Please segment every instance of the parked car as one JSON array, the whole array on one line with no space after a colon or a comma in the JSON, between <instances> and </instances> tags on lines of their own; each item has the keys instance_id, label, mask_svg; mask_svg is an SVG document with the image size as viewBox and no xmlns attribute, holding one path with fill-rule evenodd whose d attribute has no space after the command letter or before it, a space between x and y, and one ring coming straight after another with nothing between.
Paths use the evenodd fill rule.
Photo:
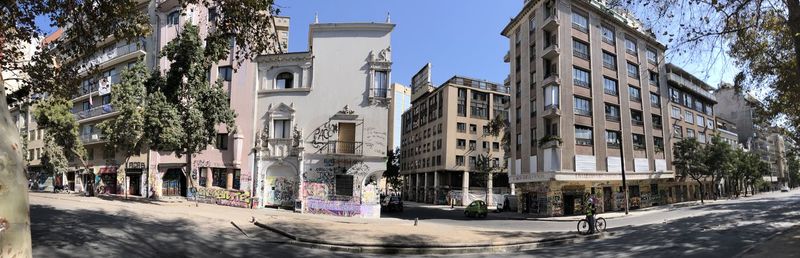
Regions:
<instances>
[{"instance_id":1,"label":"parked car","mask_svg":"<svg viewBox=\"0 0 800 258\"><path fill-rule=\"evenodd\" d=\"M784 186L781 188L781 192L789 192L790 189L786 186Z\"/></svg>"},{"instance_id":2,"label":"parked car","mask_svg":"<svg viewBox=\"0 0 800 258\"><path fill-rule=\"evenodd\" d=\"M383 200L381 204L382 205L382 209L386 211L398 211L402 212L403 210L403 203L402 199L398 196L388 196L383 199Z\"/></svg>"},{"instance_id":3,"label":"parked car","mask_svg":"<svg viewBox=\"0 0 800 258\"><path fill-rule=\"evenodd\" d=\"M467 217L486 217L488 213L488 210L487 205L484 201L480 200L476 200L471 203L466 207L465 212L464 212Z\"/></svg>"}]
</instances>

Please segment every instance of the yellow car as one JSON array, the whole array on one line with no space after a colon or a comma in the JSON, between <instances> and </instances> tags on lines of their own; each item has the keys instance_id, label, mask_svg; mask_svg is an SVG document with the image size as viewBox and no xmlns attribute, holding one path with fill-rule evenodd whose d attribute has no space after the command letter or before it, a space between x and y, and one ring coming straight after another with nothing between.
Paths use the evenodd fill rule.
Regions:
<instances>
[{"instance_id":1,"label":"yellow car","mask_svg":"<svg viewBox=\"0 0 800 258\"><path fill-rule=\"evenodd\" d=\"M469 204L466 208L464 212L467 217L486 217L488 213L488 210L487 205L484 201L480 200L476 200Z\"/></svg>"}]
</instances>

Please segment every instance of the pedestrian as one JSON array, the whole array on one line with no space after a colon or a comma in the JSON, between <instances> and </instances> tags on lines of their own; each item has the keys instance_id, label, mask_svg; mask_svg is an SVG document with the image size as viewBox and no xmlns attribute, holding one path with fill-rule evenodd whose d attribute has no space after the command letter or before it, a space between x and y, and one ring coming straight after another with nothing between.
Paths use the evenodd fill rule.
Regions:
<instances>
[{"instance_id":1,"label":"pedestrian","mask_svg":"<svg viewBox=\"0 0 800 258\"><path fill-rule=\"evenodd\" d=\"M595 232L595 220L594 216L596 212L596 208L594 199L593 197L589 197L588 199L588 203L586 207L586 219L589 223L589 234L594 234Z\"/></svg>"}]
</instances>

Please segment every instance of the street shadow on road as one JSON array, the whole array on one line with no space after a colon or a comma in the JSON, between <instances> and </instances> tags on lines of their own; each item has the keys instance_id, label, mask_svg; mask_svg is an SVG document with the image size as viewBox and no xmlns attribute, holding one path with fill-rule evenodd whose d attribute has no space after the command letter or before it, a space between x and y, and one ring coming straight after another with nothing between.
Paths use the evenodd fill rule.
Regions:
<instances>
[{"instance_id":1,"label":"street shadow on road","mask_svg":"<svg viewBox=\"0 0 800 258\"><path fill-rule=\"evenodd\" d=\"M96 197L103 200L110 201L124 202L131 203L138 203L149 204L160 205L167 202L163 201L154 199L138 197L133 197L127 198L119 196L99 195L96 196Z\"/></svg>"},{"instance_id":2,"label":"street shadow on road","mask_svg":"<svg viewBox=\"0 0 800 258\"><path fill-rule=\"evenodd\" d=\"M255 257L272 256L299 257L318 256L319 251L287 245L285 239L265 230L250 230L247 237L232 226L229 221L177 219L154 219L141 213L124 210L111 213L99 209L93 210L81 209L65 210L43 205L30 205L33 257Z\"/></svg>"},{"instance_id":3,"label":"street shadow on road","mask_svg":"<svg viewBox=\"0 0 800 258\"><path fill-rule=\"evenodd\" d=\"M796 212L800 201L799 195L792 198L767 198L752 202L694 206L686 210L698 212L698 216L689 217L673 220L666 220L662 223L613 229L617 233L602 240L580 244L580 248L555 247L537 249L525 253L529 255L548 257L704 257L733 257L751 245L756 243L767 237L800 221L800 212Z\"/></svg>"}]
</instances>

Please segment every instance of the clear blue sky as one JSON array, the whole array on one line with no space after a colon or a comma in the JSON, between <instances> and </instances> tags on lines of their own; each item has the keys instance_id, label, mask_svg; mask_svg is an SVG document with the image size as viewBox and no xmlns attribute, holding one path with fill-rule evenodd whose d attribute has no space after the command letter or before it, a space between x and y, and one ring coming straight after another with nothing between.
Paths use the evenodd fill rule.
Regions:
<instances>
[{"instance_id":1,"label":"clear blue sky","mask_svg":"<svg viewBox=\"0 0 800 258\"><path fill-rule=\"evenodd\" d=\"M289 51L307 51L308 25L313 22L315 13L319 14L320 23L337 22L385 22L387 12L391 12L391 22L397 25L392 34L393 81L408 85L412 75L428 62L432 62L432 80L436 86L455 75L462 75L502 83L509 71L509 66L501 60L508 49L508 40L499 34L503 28L522 6L523 0L478 1L474 0L401 0L390 1L383 0L275 0L283 15L291 17Z\"/></svg>"}]
</instances>

